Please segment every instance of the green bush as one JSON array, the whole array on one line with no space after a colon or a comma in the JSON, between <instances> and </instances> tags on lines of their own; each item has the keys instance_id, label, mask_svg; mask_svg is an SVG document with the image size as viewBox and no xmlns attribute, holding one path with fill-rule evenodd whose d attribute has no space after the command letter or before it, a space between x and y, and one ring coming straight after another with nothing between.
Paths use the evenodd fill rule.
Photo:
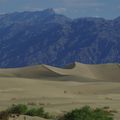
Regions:
<instances>
[{"instance_id":1,"label":"green bush","mask_svg":"<svg viewBox=\"0 0 120 120\"><path fill-rule=\"evenodd\" d=\"M53 117L48 114L50 113L45 112L43 108L42 107L40 108L35 108L29 109L26 113L26 115L33 116L37 116L49 119L50 118L51 118Z\"/></svg>"},{"instance_id":2,"label":"green bush","mask_svg":"<svg viewBox=\"0 0 120 120\"><path fill-rule=\"evenodd\" d=\"M59 120L113 120L113 114L112 113L108 111L103 109L100 109L96 108L98 109L93 109L88 106L86 106L80 109L77 109L73 110L70 112L66 113L66 114L59 118Z\"/></svg>"},{"instance_id":3,"label":"green bush","mask_svg":"<svg viewBox=\"0 0 120 120\"><path fill-rule=\"evenodd\" d=\"M26 115L33 116L37 116L37 110L34 108L30 109L26 112Z\"/></svg>"},{"instance_id":4,"label":"green bush","mask_svg":"<svg viewBox=\"0 0 120 120\"><path fill-rule=\"evenodd\" d=\"M5 111L8 112L10 114L16 114L25 115L34 116L38 116L44 118L48 118L46 119L52 118L51 114L50 116L49 113L45 112L43 108L42 107L38 108L31 108L27 109L29 108L25 105L23 104L17 104L19 105L14 105Z\"/></svg>"},{"instance_id":5,"label":"green bush","mask_svg":"<svg viewBox=\"0 0 120 120\"><path fill-rule=\"evenodd\" d=\"M14 114L25 114L26 113L28 109L26 105L20 104L16 105L14 105L10 108L8 110L9 113Z\"/></svg>"},{"instance_id":6,"label":"green bush","mask_svg":"<svg viewBox=\"0 0 120 120\"><path fill-rule=\"evenodd\" d=\"M41 107L42 108L38 108L36 111L37 116L44 117L45 112L43 108Z\"/></svg>"},{"instance_id":7,"label":"green bush","mask_svg":"<svg viewBox=\"0 0 120 120\"><path fill-rule=\"evenodd\" d=\"M26 115L32 116L36 116L43 117L45 113L44 109L42 108L33 108L29 109L26 113Z\"/></svg>"}]
</instances>

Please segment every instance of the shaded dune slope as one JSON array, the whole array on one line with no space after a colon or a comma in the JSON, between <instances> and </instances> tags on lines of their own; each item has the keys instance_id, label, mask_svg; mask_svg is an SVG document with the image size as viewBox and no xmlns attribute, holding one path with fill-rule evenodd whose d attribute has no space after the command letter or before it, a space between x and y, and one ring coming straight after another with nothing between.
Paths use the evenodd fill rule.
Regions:
<instances>
[{"instance_id":1,"label":"shaded dune slope","mask_svg":"<svg viewBox=\"0 0 120 120\"><path fill-rule=\"evenodd\" d=\"M49 77L53 77L60 76L62 75L56 72L51 70L52 69L47 68L47 66L45 65L35 65L37 66L33 66L18 68L12 68L8 69L10 68L6 69L0 69L0 76L3 77L22 77L25 78L23 77L28 78L38 78Z\"/></svg>"},{"instance_id":2,"label":"shaded dune slope","mask_svg":"<svg viewBox=\"0 0 120 120\"><path fill-rule=\"evenodd\" d=\"M20 68L2 69L0 69L0 76L3 77L15 77L32 78L49 78L61 80L74 80L87 81L91 80L95 81L99 80L108 81L120 81L120 64L93 64L95 65L87 64L83 64L75 62L75 63L68 65L63 68L59 68L50 66L48 65L39 65L26 67Z\"/></svg>"}]
</instances>

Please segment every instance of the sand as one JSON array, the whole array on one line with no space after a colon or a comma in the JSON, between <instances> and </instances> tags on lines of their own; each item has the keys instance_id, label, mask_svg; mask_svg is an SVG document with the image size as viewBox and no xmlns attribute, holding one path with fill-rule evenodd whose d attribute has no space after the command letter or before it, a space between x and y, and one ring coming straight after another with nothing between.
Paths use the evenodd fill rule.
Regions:
<instances>
[{"instance_id":1,"label":"sand","mask_svg":"<svg viewBox=\"0 0 120 120\"><path fill-rule=\"evenodd\" d=\"M72 67L71 69L64 69L53 67L46 65L34 66L22 68L10 69L0 69L0 110L3 110L16 103L17 104L21 103L26 104L30 106L37 107L44 107L46 111L47 111L54 115L58 115L63 113L72 109L79 108L85 105L89 105L92 107L101 107L108 106L112 109L117 111L119 113L115 114L115 120L120 120L120 69L119 64L112 64L92 65L88 65L77 63L75 63ZM31 117L28 119L33 120L41 120L41 118L35 117ZM19 116L21 117L17 119L19 120L23 120L23 116Z\"/></svg>"}]
</instances>

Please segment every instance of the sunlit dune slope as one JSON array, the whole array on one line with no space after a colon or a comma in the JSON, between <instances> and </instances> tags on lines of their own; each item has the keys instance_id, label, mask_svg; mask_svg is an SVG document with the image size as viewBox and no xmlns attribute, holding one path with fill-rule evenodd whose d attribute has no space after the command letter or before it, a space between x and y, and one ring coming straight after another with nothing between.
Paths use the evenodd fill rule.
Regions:
<instances>
[{"instance_id":1,"label":"sunlit dune slope","mask_svg":"<svg viewBox=\"0 0 120 120\"><path fill-rule=\"evenodd\" d=\"M75 63L65 66L65 68L63 69L50 66L46 65L45 65L48 69L57 73L60 75L67 75L65 76L70 78L71 76L74 80L74 77L78 79L80 78L81 79L99 80L110 81L120 81L120 64L93 64L95 65L91 64L83 64L76 62Z\"/></svg>"}]
</instances>

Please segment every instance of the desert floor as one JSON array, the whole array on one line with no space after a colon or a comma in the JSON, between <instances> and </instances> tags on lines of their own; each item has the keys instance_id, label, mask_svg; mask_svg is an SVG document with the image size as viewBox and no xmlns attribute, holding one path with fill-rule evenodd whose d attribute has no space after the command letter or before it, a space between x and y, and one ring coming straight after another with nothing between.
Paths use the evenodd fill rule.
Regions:
<instances>
[{"instance_id":1,"label":"desert floor","mask_svg":"<svg viewBox=\"0 0 120 120\"><path fill-rule=\"evenodd\" d=\"M10 105L22 103L38 107L39 106L40 106L44 107L46 111L50 112L52 114L61 114L66 111L68 111L72 109L81 107L85 105L89 105L93 107L100 107L109 106L111 109L119 111L117 112L119 113L115 115L116 119L116 120L120 120L120 83L118 82L82 82L62 81L43 80L35 79L34 79L14 78L0 78L0 109L2 110L8 108ZM36 120L41 119L36 117L37 118L30 118L28 119ZM18 120L22 120L22 116L21 115L21 119Z\"/></svg>"}]
</instances>

